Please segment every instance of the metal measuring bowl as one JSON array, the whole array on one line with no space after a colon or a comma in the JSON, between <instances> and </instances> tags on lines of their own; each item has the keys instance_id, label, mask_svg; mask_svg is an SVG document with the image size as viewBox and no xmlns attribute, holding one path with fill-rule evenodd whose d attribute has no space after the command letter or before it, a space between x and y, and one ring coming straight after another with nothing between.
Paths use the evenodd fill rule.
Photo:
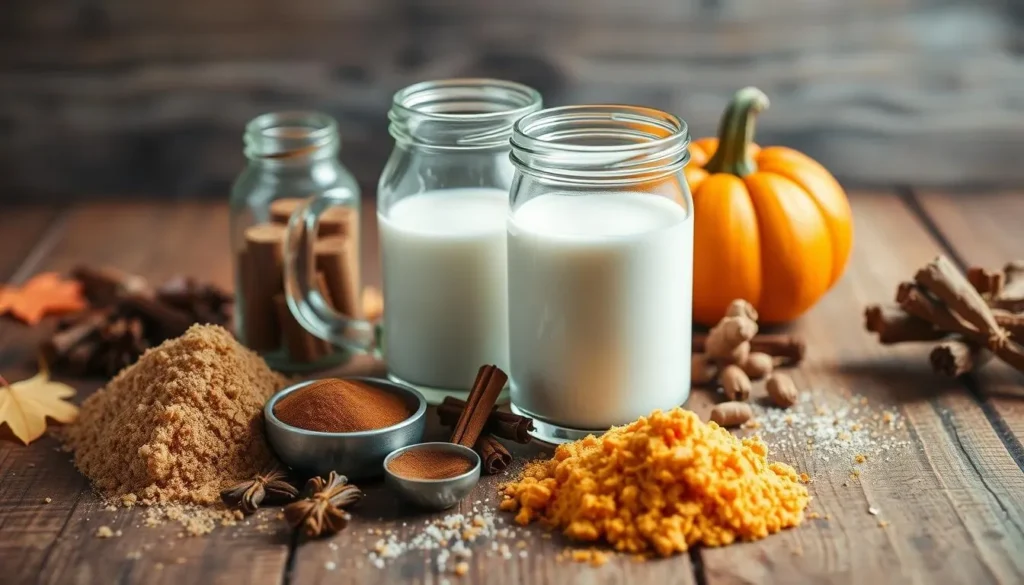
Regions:
<instances>
[{"instance_id":1,"label":"metal measuring bowl","mask_svg":"<svg viewBox=\"0 0 1024 585\"><path fill-rule=\"evenodd\" d=\"M393 489L403 498L421 507L436 510L442 510L452 507L469 494L479 481L481 473L481 459L474 450L457 444L442 442L431 442L415 444L396 450L385 458L383 464L385 475L385 483ZM390 462L402 454L414 450L428 450L455 453L468 459L473 465L469 471L455 477L443 479L418 479L397 475L389 469Z\"/></svg>"},{"instance_id":2,"label":"metal measuring bowl","mask_svg":"<svg viewBox=\"0 0 1024 585\"><path fill-rule=\"evenodd\" d=\"M399 396L405 401L412 413L410 417L396 425L374 430L346 433L318 432L291 426L278 419L273 412L276 403L285 396L319 380L306 381L285 388L271 397L264 407L265 429L270 446L284 464L306 475L326 475L332 470L351 479L363 479L381 476L381 464L390 452L422 441L426 420L427 402L423 396L413 388L382 379L369 377L347 377L343 379L363 382L382 390Z\"/></svg>"}]
</instances>

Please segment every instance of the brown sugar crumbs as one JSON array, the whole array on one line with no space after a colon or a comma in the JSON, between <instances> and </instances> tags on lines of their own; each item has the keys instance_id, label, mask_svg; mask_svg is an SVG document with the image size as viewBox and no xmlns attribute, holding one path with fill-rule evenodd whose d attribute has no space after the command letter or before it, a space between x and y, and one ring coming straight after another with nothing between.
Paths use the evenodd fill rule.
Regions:
<instances>
[{"instance_id":1,"label":"brown sugar crumbs","mask_svg":"<svg viewBox=\"0 0 1024 585\"><path fill-rule=\"evenodd\" d=\"M105 496L131 504L169 502L211 504L219 501L219 491L227 481L255 474L273 459L264 441L260 413L270 395L285 384L285 379L271 371L259 356L240 345L226 329L210 325L194 325L183 335L146 352L136 363L119 373L108 385L83 402L78 420L66 429L66 440L75 453L75 464Z\"/></svg>"}]
</instances>

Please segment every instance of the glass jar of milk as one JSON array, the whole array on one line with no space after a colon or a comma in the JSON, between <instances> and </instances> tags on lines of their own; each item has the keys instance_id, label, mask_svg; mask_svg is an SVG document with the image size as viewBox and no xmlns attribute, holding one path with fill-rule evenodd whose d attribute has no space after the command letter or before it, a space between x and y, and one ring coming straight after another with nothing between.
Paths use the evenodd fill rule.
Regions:
<instances>
[{"instance_id":1,"label":"glass jar of milk","mask_svg":"<svg viewBox=\"0 0 1024 585\"><path fill-rule=\"evenodd\" d=\"M526 116L515 123L511 159L517 169L511 192L507 227L512 408L535 419L537 437L550 442L561 442L631 422L655 409L668 409L684 403L689 396L692 290L693 202L682 171L688 160L689 135L685 123L674 115L648 108L616 105L555 107Z\"/></svg>"},{"instance_id":2,"label":"glass jar of milk","mask_svg":"<svg viewBox=\"0 0 1024 585\"><path fill-rule=\"evenodd\" d=\"M418 83L396 93L389 114L391 134L396 143L378 184L377 213L383 268L384 321L383 326L383 351L391 379L417 387L434 404L448 395L466 397L481 364L493 364L507 371L509 363L508 292L506 261L506 223L509 193L515 171L509 160L509 142L516 119L541 109L541 96L533 89L517 83L488 79L454 79ZM326 340L368 350L372 333L367 324L341 318L318 300L304 278L289 279L292 309L308 329ZM310 218L331 204L329 197L312 202Z\"/></svg>"}]
</instances>

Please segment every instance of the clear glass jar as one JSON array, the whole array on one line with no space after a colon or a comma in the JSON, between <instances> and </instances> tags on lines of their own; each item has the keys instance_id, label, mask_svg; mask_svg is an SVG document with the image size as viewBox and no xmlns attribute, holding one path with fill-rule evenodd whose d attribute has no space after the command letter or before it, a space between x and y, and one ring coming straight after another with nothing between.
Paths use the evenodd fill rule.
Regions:
<instances>
[{"instance_id":1,"label":"clear glass jar","mask_svg":"<svg viewBox=\"0 0 1024 585\"><path fill-rule=\"evenodd\" d=\"M324 113L297 111L264 114L248 122L244 136L244 152L249 163L234 182L230 200L230 244L233 253L236 297L235 316L236 335L245 344L260 353L274 369L289 371L318 369L335 364L344 358L343 352L305 332L290 314L284 301L282 254L285 227L291 212L311 197L328 194L344 209L335 213L330 229L322 228L319 235L347 241L346 248L358 262L359 188L354 176L337 160L341 142L335 121Z\"/></svg>"},{"instance_id":2,"label":"clear glass jar","mask_svg":"<svg viewBox=\"0 0 1024 585\"><path fill-rule=\"evenodd\" d=\"M481 365L492 364L508 370L506 247L507 196L515 172L508 158L513 123L522 116L540 109L542 100L537 91L518 83L488 79L455 79L418 83L395 94L389 116L395 146L379 180L377 206L383 268L384 321L383 348L391 379L419 388L430 402L437 403L447 395L466 396ZM321 303L309 283L308 269L296 266L297 279L288 278L290 304L302 323L322 338L362 350L370 349L367 324L341 318ZM312 203L306 226L312 225L317 211L330 208L329 198ZM301 261L304 254L293 249L289 238L288 252Z\"/></svg>"},{"instance_id":3,"label":"clear glass jar","mask_svg":"<svg viewBox=\"0 0 1024 585\"><path fill-rule=\"evenodd\" d=\"M678 117L650 108L614 105L556 107L529 115L516 122L511 158L517 170L511 190L508 226L508 260L512 409L534 418L539 439L560 443L633 421L655 409L667 409L683 404L689 396L692 291L693 203L682 169L689 160L687 126Z\"/></svg>"}]
</instances>

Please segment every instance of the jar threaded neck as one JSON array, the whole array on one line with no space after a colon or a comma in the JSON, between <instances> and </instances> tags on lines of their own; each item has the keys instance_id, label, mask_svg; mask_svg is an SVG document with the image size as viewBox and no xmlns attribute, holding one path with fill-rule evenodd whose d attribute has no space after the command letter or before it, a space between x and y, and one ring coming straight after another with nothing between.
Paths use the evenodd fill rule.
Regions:
<instances>
[{"instance_id":1,"label":"jar threaded neck","mask_svg":"<svg viewBox=\"0 0 1024 585\"><path fill-rule=\"evenodd\" d=\"M332 157L338 154L341 140L335 120L327 114L313 111L285 111L263 114L253 119L246 126L244 137L244 153L248 160L285 163Z\"/></svg>"},{"instance_id":2,"label":"jar threaded neck","mask_svg":"<svg viewBox=\"0 0 1024 585\"><path fill-rule=\"evenodd\" d=\"M408 144L429 149L456 150L507 148L515 120L542 107L541 96L537 91L525 85L509 81L481 78L464 78L422 82L405 88L395 94L389 116L389 132L399 144Z\"/></svg>"},{"instance_id":3,"label":"jar threaded neck","mask_svg":"<svg viewBox=\"0 0 1024 585\"><path fill-rule=\"evenodd\" d=\"M677 116L652 108L624 105L580 105L546 109L525 116L516 122L511 140L512 152L510 158L519 171L538 177L570 183L600 183L631 184L654 180L680 172L689 160L689 134L687 124Z\"/></svg>"}]
</instances>

